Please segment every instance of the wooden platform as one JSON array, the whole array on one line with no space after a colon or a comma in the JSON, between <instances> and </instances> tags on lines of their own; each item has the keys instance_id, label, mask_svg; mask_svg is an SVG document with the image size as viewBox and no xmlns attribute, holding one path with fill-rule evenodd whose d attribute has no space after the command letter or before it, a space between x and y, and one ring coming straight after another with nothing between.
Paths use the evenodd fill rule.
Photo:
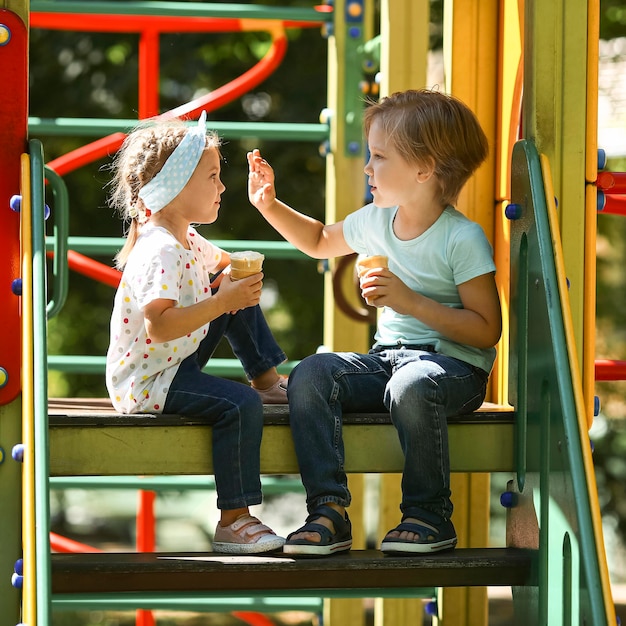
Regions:
<instances>
[{"instance_id":1,"label":"wooden platform","mask_svg":"<svg viewBox=\"0 0 626 626\"><path fill-rule=\"evenodd\" d=\"M50 476L213 474L211 453L212 430L206 422L180 416L147 414L129 416L116 414L108 400L68 399L49 400ZM456 472L504 472L514 470L514 411L510 408L487 404L474 413L449 419L449 434L451 469ZM346 471L350 473L398 473L402 471L403 457L396 432L387 413L344 415L344 436L346 452ZM265 424L261 452L261 471L265 474L294 474L299 472L291 437L287 405L265 405Z\"/></svg>"},{"instance_id":2,"label":"wooden platform","mask_svg":"<svg viewBox=\"0 0 626 626\"><path fill-rule=\"evenodd\" d=\"M354 550L348 553L324 558L291 558L286 555L237 557L211 553L120 553L52 554L52 592L56 594L68 593L123 592L202 592L221 594L235 591L244 595L289 592L320 594L332 590L371 590L380 594L387 590L461 586L518 586L536 584L535 551L506 548L473 549L466 548L419 556L387 556L376 550Z\"/></svg>"}]
</instances>

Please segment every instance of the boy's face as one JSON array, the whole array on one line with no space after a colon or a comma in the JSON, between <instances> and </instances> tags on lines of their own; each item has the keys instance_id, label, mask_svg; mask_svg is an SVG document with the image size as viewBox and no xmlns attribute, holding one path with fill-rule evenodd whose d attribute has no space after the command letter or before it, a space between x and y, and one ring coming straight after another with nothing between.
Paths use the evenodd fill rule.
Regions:
<instances>
[{"instance_id":1,"label":"boy's face","mask_svg":"<svg viewBox=\"0 0 626 626\"><path fill-rule=\"evenodd\" d=\"M375 119L370 127L368 135L368 145L370 153L370 158L363 170L367 176L374 202L379 207L391 207L405 205L416 199L415 195L418 191L419 186L417 179L418 166L408 162L400 155L381 128L379 121Z\"/></svg>"}]
</instances>

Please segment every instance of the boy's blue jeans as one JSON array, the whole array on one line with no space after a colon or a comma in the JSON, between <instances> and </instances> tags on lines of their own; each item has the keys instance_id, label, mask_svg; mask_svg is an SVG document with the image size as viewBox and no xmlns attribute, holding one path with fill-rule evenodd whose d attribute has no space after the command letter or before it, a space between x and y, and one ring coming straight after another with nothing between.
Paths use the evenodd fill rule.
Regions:
<instances>
[{"instance_id":1,"label":"boy's blue jeans","mask_svg":"<svg viewBox=\"0 0 626 626\"><path fill-rule=\"evenodd\" d=\"M260 477L260 447L263 425L263 406L259 394L248 385L201 372L221 340L225 336L250 380L285 361L286 357L276 342L258 305L222 316L211 322L207 334L196 352L182 362L168 392L163 412L201 418L212 425L213 458L218 508L230 510L259 504L262 500Z\"/></svg>"},{"instance_id":2,"label":"boy's blue jeans","mask_svg":"<svg viewBox=\"0 0 626 626\"><path fill-rule=\"evenodd\" d=\"M452 512L447 424L447 417L473 411L480 407L485 396L488 373L463 361L432 352L430 346L395 347L391 349L375 346L368 354L346 353L323 353L312 355L301 361L291 373L288 388L291 427L303 482L307 495L307 507L310 513L324 503L332 502L348 507L351 499L344 467L344 444L342 434L342 414L353 412L390 412L392 421L397 430L405 459L402 480L402 501L400 507L404 517L415 517L434 523L449 518Z\"/></svg>"}]
</instances>

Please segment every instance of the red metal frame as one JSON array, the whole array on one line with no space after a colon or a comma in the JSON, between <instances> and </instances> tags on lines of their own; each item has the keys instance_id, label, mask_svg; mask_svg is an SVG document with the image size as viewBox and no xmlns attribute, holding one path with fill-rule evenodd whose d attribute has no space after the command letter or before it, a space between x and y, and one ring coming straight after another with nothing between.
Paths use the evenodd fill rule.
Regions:
<instances>
[{"instance_id":1,"label":"red metal frame","mask_svg":"<svg viewBox=\"0 0 626 626\"><path fill-rule=\"evenodd\" d=\"M16 13L0 8L0 23L7 29L8 38L0 47L0 66L2 70L2 88L0 92L0 181L0 247L3 251L4 260L0 265L0 287L2 291L0 311L0 325L3 329L2 350L0 358L0 365L6 372L0 392L0 405L8 404L21 393L21 342L20 297L12 292L12 283L21 277L20 242L20 214L9 209L11 197L20 193L20 155L27 151L28 96L28 29Z\"/></svg>"}]
</instances>

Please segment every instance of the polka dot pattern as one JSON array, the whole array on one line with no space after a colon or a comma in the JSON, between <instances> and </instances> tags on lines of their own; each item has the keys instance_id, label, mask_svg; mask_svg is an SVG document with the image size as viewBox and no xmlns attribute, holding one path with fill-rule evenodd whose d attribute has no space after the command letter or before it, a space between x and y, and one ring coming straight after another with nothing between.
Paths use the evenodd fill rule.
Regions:
<instances>
[{"instance_id":1,"label":"polka dot pattern","mask_svg":"<svg viewBox=\"0 0 626 626\"><path fill-rule=\"evenodd\" d=\"M176 307L190 306L211 296L210 275L216 271L222 258L222 251L190 228L188 235L189 250L182 245L165 229L147 224L132 251L124 271L115 299L110 328L110 342L107 358L106 382L109 393L116 410L125 413L148 412L161 412L170 385L181 361L194 352L208 331L208 324L183 337L163 343L156 343L147 337L142 309L151 301L164 298L174 300Z\"/></svg>"}]
</instances>

